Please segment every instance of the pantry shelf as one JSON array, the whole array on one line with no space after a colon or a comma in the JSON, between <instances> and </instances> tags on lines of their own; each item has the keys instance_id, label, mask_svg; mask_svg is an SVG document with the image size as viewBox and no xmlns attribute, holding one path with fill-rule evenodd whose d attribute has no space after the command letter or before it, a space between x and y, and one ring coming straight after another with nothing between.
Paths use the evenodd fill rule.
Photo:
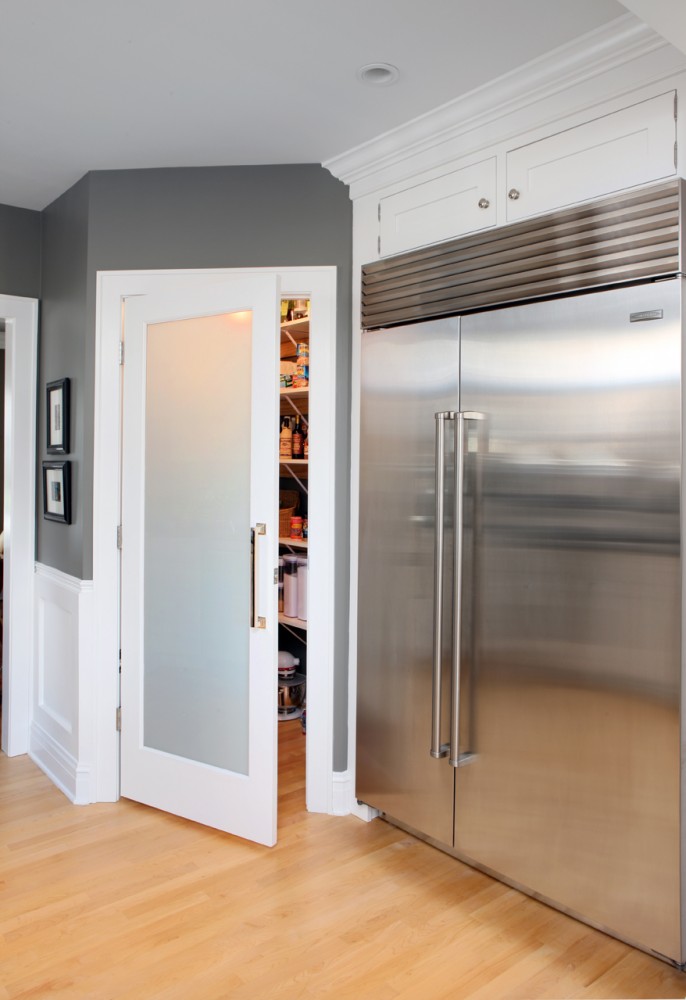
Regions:
<instances>
[{"instance_id":1,"label":"pantry shelf","mask_svg":"<svg viewBox=\"0 0 686 1000\"><path fill-rule=\"evenodd\" d=\"M284 546L288 546L294 549L307 549L308 545L308 538L292 538L289 536L284 536L278 538L279 545Z\"/></svg>"},{"instance_id":2,"label":"pantry shelf","mask_svg":"<svg viewBox=\"0 0 686 1000\"><path fill-rule=\"evenodd\" d=\"M280 396L295 399L300 399L307 398L309 394L309 386L305 387L292 388L290 387L280 388Z\"/></svg>"},{"instance_id":3,"label":"pantry shelf","mask_svg":"<svg viewBox=\"0 0 686 1000\"><path fill-rule=\"evenodd\" d=\"M286 321L280 324L280 329L282 334L292 334L309 335L309 328L310 320L308 315L302 318L290 321Z\"/></svg>"},{"instance_id":4,"label":"pantry shelf","mask_svg":"<svg viewBox=\"0 0 686 1000\"><path fill-rule=\"evenodd\" d=\"M308 626L307 621L302 619L289 617L279 611L278 616L278 623L307 631Z\"/></svg>"}]
</instances>

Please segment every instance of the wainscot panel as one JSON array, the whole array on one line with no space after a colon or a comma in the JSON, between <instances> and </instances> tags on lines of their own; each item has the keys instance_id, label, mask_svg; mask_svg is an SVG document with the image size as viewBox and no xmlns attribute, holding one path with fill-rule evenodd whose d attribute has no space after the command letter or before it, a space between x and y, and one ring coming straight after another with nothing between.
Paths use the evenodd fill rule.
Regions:
<instances>
[{"instance_id":1,"label":"wainscot panel","mask_svg":"<svg viewBox=\"0 0 686 1000\"><path fill-rule=\"evenodd\" d=\"M95 801L94 738L93 725L89 720L94 717L94 690L91 678L93 658L93 586L91 581L83 581L41 564L36 564L34 596L34 657L31 693L29 755L75 805Z\"/></svg>"}]
</instances>

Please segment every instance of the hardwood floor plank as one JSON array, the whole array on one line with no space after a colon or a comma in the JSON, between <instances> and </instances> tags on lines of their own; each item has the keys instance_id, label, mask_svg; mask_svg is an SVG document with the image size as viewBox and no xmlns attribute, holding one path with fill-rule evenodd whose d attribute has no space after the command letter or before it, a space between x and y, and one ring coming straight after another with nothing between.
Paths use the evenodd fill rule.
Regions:
<instances>
[{"instance_id":1,"label":"hardwood floor plank","mask_svg":"<svg viewBox=\"0 0 686 1000\"><path fill-rule=\"evenodd\" d=\"M686 976L464 865L381 821L365 824L353 818L307 814L304 808L304 739L297 720L279 724L280 760L279 843L270 850L128 801L75 808L27 758L0 758L0 1000L281 1000L441 1000L492 1000L545 997L686 997Z\"/></svg>"}]
</instances>

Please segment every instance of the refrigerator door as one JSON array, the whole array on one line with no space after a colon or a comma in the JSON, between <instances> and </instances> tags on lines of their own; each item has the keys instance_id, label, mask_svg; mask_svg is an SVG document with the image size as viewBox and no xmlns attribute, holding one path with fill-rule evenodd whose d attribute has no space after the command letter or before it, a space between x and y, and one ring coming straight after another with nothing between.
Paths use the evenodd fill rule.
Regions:
<instances>
[{"instance_id":1,"label":"refrigerator door","mask_svg":"<svg viewBox=\"0 0 686 1000\"><path fill-rule=\"evenodd\" d=\"M470 583L473 597L463 665L474 686L469 731L471 758L456 771L455 849L461 855L602 928L673 960L682 962L680 924L680 654L681 282L674 280L480 314L462 320L461 408L485 414L488 442L467 452L466 464L480 490L479 519L465 550L473 552Z\"/></svg>"},{"instance_id":2,"label":"refrigerator door","mask_svg":"<svg viewBox=\"0 0 686 1000\"><path fill-rule=\"evenodd\" d=\"M432 733L432 665L434 614L434 581L436 412L458 409L459 320L452 319L365 333L362 338L361 377L361 418L357 748L356 797L384 812L388 816L447 845L452 845L454 778L446 760L430 757ZM449 739L452 547L450 476L452 435L447 432L445 451L446 476L444 558L445 597L442 608L446 625L442 637L442 742Z\"/></svg>"}]
</instances>

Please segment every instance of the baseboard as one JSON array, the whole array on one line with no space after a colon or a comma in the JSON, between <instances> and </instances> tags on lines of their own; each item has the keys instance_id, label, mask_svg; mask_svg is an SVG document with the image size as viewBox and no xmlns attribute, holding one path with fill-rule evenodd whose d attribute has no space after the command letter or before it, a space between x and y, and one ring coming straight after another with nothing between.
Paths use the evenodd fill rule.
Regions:
<instances>
[{"instance_id":1,"label":"baseboard","mask_svg":"<svg viewBox=\"0 0 686 1000\"><path fill-rule=\"evenodd\" d=\"M379 815L379 811L370 806L357 801L355 794L354 774L348 770L344 772L333 772L333 779L332 810L333 815L353 815L367 823Z\"/></svg>"},{"instance_id":2,"label":"baseboard","mask_svg":"<svg viewBox=\"0 0 686 1000\"><path fill-rule=\"evenodd\" d=\"M378 817L380 814L379 810L378 810L353 798L353 802L350 812L357 818L365 822L369 822Z\"/></svg>"},{"instance_id":3,"label":"baseboard","mask_svg":"<svg viewBox=\"0 0 686 1000\"><path fill-rule=\"evenodd\" d=\"M351 811L351 803L353 790L352 781L352 776L350 771L338 772L334 771L332 779L332 815L348 815Z\"/></svg>"},{"instance_id":4,"label":"baseboard","mask_svg":"<svg viewBox=\"0 0 686 1000\"><path fill-rule=\"evenodd\" d=\"M76 805L85 804L93 801L94 776L90 769L78 764L75 758L69 753L48 733L34 721L30 725L29 756L34 762L67 797Z\"/></svg>"}]
</instances>

